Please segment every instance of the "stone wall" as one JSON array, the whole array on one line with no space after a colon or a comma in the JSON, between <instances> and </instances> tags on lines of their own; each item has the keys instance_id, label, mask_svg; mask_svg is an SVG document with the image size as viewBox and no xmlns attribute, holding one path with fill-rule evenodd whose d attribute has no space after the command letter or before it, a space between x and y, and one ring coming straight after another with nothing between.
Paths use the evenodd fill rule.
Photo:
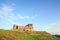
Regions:
<instances>
[{"instance_id":1,"label":"stone wall","mask_svg":"<svg viewBox=\"0 0 60 40\"><path fill-rule=\"evenodd\" d=\"M16 24L13 25L13 30L22 31L31 31L29 32L34 31L33 24L29 24L25 26L21 26Z\"/></svg>"}]
</instances>

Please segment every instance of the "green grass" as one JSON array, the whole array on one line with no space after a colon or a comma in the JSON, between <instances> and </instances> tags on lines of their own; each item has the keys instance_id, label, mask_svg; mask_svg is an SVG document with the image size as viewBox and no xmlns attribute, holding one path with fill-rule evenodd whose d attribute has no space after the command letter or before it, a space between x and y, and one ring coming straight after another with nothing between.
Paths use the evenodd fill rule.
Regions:
<instances>
[{"instance_id":1,"label":"green grass","mask_svg":"<svg viewBox=\"0 0 60 40\"><path fill-rule=\"evenodd\" d=\"M60 40L60 38L58 38L54 36L53 36L50 34L44 31L45 32L40 31L42 32L34 31L36 32L22 32L9 30L0 30L0 40L2 39L3 40L3 39L6 40Z\"/></svg>"}]
</instances>

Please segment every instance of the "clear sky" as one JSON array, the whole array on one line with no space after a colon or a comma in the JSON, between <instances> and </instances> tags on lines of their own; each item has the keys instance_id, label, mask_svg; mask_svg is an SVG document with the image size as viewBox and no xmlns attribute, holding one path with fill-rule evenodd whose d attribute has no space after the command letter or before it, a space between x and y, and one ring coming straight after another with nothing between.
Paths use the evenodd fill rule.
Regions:
<instances>
[{"instance_id":1,"label":"clear sky","mask_svg":"<svg viewBox=\"0 0 60 40\"><path fill-rule=\"evenodd\" d=\"M60 34L60 0L0 0L0 28L5 29L12 29L13 25L14 24L25 25L31 23L34 25L34 29L37 30L42 31L40 30L46 31L53 34Z\"/></svg>"}]
</instances>

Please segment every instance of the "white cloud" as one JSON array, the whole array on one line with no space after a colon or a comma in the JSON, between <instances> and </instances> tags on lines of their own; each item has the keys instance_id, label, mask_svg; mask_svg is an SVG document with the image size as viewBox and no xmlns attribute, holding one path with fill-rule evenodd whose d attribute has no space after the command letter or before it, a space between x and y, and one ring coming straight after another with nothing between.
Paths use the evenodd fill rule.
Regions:
<instances>
[{"instance_id":1,"label":"white cloud","mask_svg":"<svg viewBox=\"0 0 60 40\"><path fill-rule=\"evenodd\" d=\"M34 19L39 15L35 14L32 16L25 15L27 16L24 15L24 16L20 14L16 15L18 18L23 19Z\"/></svg>"},{"instance_id":2,"label":"white cloud","mask_svg":"<svg viewBox=\"0 0 60 40\"><path fill-rule=\"evenodd\" d=\"M2 10L6 12L12 11L13 9L8 6L4 5L6 6L3 6Z\"/></svg>"},{"instance_id":3,"label":"white cloud","mask_svg":"<svg viewBox=\"0 0 60 40\"><path fill-rule=\"evenodd\" d=\"M9 16L9 13L12 13L14 9L13 10L13 5L11 4L12 5L7 5L3 3L1 4L0 5L1 9L0 10L0 18L3 18Z\"/></svg>"},{"instance_id":4,"label":"white cloud","mask_svg":"<svg viewBox=\"0 0 60 40\"><path fill-rule=\"evenodd\" d=\"M2 4L2 11L6 12L10 12L14 10L13 9L12 6L6 5L7 4Z\"/></svg>"},{"instance_id":5,"label":"white cloud","mask_svg":"<svg viewBox=\"0 0 60 40\"><path fill-rule=\"evenodd\" d=\"M46 31L52 34L60 34L60 23L52 23L42 28L42 30Z\"/></svg>"},{"instance_id":6,"label":"white cloud","mask_svg":"<svg viewBox=\"0 0 60 40\"><path fill-rule=\"evenodd\" d=\"M27 17L27 19L31 17L27 16L23 16L20 14L19 14L16 16L20 18L18 19L26 19Z\"/></svg>"}]
</instances>

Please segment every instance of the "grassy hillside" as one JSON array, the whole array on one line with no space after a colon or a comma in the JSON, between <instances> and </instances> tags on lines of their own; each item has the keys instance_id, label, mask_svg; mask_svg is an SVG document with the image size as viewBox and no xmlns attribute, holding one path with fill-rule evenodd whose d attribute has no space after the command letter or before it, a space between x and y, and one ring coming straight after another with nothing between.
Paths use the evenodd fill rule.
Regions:
<instances>
[{"instance_id":1,"label":"grassy hillside","mask_svg":"<svg viewBox=\"0 0 60 40\"><path fill-rule=\"evenodd\" d=\"M9 30L0 30L0 40L60 40L60 38L58 38L54 36L53 36L50 34L46 32L36 32L38 31L34 32L21 32Z\"/></svg>"}]
</instances>

